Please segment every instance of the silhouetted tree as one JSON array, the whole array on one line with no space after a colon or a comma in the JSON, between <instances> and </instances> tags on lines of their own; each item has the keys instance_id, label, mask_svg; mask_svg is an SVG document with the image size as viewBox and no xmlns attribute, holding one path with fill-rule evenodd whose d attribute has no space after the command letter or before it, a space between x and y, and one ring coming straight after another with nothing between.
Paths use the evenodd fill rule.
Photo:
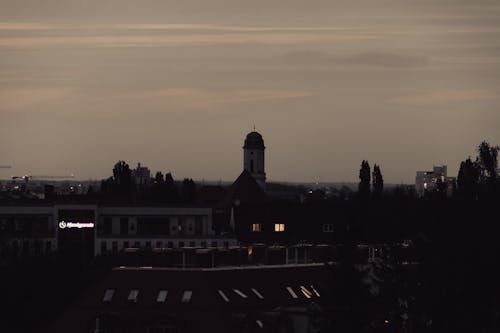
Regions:
<instances>
[{"instance_id":1,"label":"silhouetted tree","mask_svg":"<svg viewBox=\"0 0 500 333\"><path fill-rule=\"evenodd\" d=\"M158 172L156 172L154 180L154 184L159 186L160 187L164 185L165 183L165 181L163 175L159 170Z\"/></svg>"},{"instance_id":2,"label":"silhouetted tree","mask_svg":"<svg viewBox=\"0 0 500 333\"><path fill-rule=\"evenodd\" d=\"M370 167L368 161L364 160L363 160L361 164L361 168L359 172L359 178L360 180L358 188L358 192L360 197L362 198L366 198L369 196L370 192L370 177L371 179L370 172Z\"/></svg>"},{"instance_id":3,"label":"silhouetted tree","mask_svg":"<svg viewBox=\"0 0 500 333\"><path fill-rule=\"evenodd\" d=\"M496 146L489 146L491 145L484 140L478 147L478 151L479 155L477 160L481 173L481 181L484 183L495 183L497 176L497 171L498 163L497 158L500 147Z\"/></svg>"},{"instance_id":4,"label":"silhouetted tree","mask_svg":"<svg viewBox=\"0 0 500 333\"><path fill-rule=\"evenodd\" d=\"M113 192L120 195L129 195L133 192L132 179L132 173L130 168L128 164L124 161L118 161L115 165L113 169Z\"/></svg>"},{"instance_id":5,"label":"silhouetted tree","mask_svg":"<svg viewBox=\"0 0 500 333\"><path fill-rule=\"evenodd\" d=\"M461 162L460 167L458 174L457 181L457 189L461 197L468 199L476 198L479 182L480 173L480 169L477 163L472 161L469 156L469 158Z\"/></svg>"},{"instance_id":6,"label":"silhouetted tree","mask_svg":"<svg viewBox=\"0 0 500 333\"><path fill-rule=\"evenodd\" d=\"M374 193L375 196L379 196L383 194L384 183L380 168L377 164L374 164L372 176L372 182Z\"/></svg>"}]
</instances>

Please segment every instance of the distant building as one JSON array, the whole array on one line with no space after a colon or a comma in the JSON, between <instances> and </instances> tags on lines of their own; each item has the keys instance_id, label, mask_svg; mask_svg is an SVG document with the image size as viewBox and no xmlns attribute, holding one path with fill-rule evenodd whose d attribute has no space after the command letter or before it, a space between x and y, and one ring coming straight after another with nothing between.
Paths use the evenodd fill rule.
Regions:
<instances>
[{"instance_id":1,"label":"distant building","mask_svg":"<svg viewBox=\"0 0 500 333\"><path fill-rule=\"evenodd\" d=\"M265 154L264 152L265 148L263 139L261 135L257 132L253 131L247 135L245 140L243 148L244 152L244 162L243 169L249 172L261 187L263 189L265 189L266 178L265 169Z\"/></svg>"},{"instance_id":2,"label":"distant building","mask_svg":"<svg viewBox=\"0 0 500 333\"><path fill-rule=\"evenodd\" d=\"M151 178L151 173L149 168L142 166L139 162L136 168L132 170L132 176L134 180L136 185L140 187L145 187L149 185Z\"/></svg>"},{"instance_id":3,"label":"distant building","mask_svg":"<svg viewBox=\"0 0 500 333\"><path fill-rule=\"evenodd\" d=\"M110 206L94 204L80 204L74 205L55 204L42 206L38 205L26 206L0 206L0 228L3 234L5 243L15 254L40 255L56 251L64 256L89 259L96 255L116 253L126 248L144 248L225 247L237 245L236 239L230 235L219 235L214 229L212 222L212 208L202 207L126 206Z\"/></svg>"},{"instance_id":4,"label":"distant building","mask_svg":"<svg viewBox=\"0 0 500 333\"><path fill-rule=\"evenodd\" d=\"M453 182L455 181L455 177L447 177L447 165L442 165L440 166L434 166L432 171L416 171L415 189L418 196L421 197L425 195L425 193L430 192L436 191L438 183L441 182L445 184L447 193L449 193L452 187Z\"/></svg>"}]
</instances>

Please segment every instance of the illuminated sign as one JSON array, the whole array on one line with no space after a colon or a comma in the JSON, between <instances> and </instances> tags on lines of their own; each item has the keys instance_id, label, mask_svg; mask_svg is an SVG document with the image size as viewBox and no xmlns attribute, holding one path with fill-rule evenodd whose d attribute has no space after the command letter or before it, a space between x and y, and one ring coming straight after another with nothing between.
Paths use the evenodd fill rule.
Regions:
<instances>
[{"instance_id":1,"label":"illuminated sign","mask_svg":"<svg viewBox=\"0 0 500 333\"><path fill-rule=\"evenodd\" d=\"M59 222L59 227L60 229L73 228L92 228L94 227L94 223L92 222L72 222L63 221Z\"/></svg>"}]
</instances>

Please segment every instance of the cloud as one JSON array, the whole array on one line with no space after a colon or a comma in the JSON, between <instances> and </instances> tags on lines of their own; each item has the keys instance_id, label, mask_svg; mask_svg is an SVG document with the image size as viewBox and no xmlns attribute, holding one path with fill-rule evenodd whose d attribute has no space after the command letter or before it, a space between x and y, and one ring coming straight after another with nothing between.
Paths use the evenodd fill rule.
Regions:
<instances>
[{"instance_id":1,"label":"cloud","mask_svg":"<svg viewBox=\"0 0 500 333\"><path fill-rule=\"evenodd\" d=\"M257 102L274 100L291 99L310 97L318 95L315 91L262 89L228 89L224 90L189 88L168 88L166 89L158 89L127 94L125 95L115 95L112 99L118 100L122 103L126 101L127 103L134 102L141 104L145 101L149 101L150 103L159 102L167 109L212 109L226 105Z\"/></svg>"},{"instance_id":2,"label":"cloud","mask_svg":"<svg viewBox=\"0 0 500 333\"><path fill-rule=\"evenodd\" d=\"M439 105L455 103L471 102L496 99L500 97L500 93L498 91L484 90L455 90L453 91L444 91L426 92L410 95L402 96L389 100L389 103L393 104L416 105Z\"/></svg>"},{"instance_id":3,"label":"cloud","mask_svg":"<svg viewBox=\"0 0 500 333\"><path fill-rule=\"evenodd\" d=\"M381 38L381 32L352 28L332 27L298 27L288 26L282 27L203 24L62 24L52 25L33 23L0 22L0 29L3 33L0 37L0 49L7 49L74 48L133 47L171 47L217 45L232 45L253 44L276 45L314 44L329 44L348 41L357 41Z\"/></svg>"},{"instance_id":4,"label":"cloud","mask_svg":"<svg viewBox=\"0 0 500 333\"><path fill-rule=\"evenodd\" d=\"M47 104L59 102L75 95L75 90L68 88L8 88L0 90L0 111L11 111L26 110L34 108L38 108Z\"/></svg>"},{"instance_id":5,"label":"cloud","mask_svg":"<svg viewBox=\"0 0 500 333\"><path fill-rule=\"evenodd\" d=\"M312 64L331 65L347 65L373 67L396 68L417 68L426 66L431 62L428 56L403 54L384 52L364 52L345 55L337 55L325 52L315 51L297 51L285 55L286 59L293 61Z\"/></svg>"}]
</instances>

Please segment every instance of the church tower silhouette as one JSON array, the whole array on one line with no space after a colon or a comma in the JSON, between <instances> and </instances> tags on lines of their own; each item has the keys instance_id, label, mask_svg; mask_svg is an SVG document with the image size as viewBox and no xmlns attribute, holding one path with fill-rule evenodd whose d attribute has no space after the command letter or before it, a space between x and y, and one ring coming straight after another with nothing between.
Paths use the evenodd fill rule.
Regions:
<instances>
[{"instance_id":1,"label":"church tower silhouette","mask_svg":"<svg viewBox=\"0 0 500 333\"><path fill-rule=\"evenodd\" d=\"M244 152L244 164L243 166L244 170L248 171L261 187L263 189L265 189L266 176L265 171L265 156L264 152L265 148L263 139L261 134L260 134L254 130L247 135L245 140L243 148Z\"/></svg>"}]
</instances>

